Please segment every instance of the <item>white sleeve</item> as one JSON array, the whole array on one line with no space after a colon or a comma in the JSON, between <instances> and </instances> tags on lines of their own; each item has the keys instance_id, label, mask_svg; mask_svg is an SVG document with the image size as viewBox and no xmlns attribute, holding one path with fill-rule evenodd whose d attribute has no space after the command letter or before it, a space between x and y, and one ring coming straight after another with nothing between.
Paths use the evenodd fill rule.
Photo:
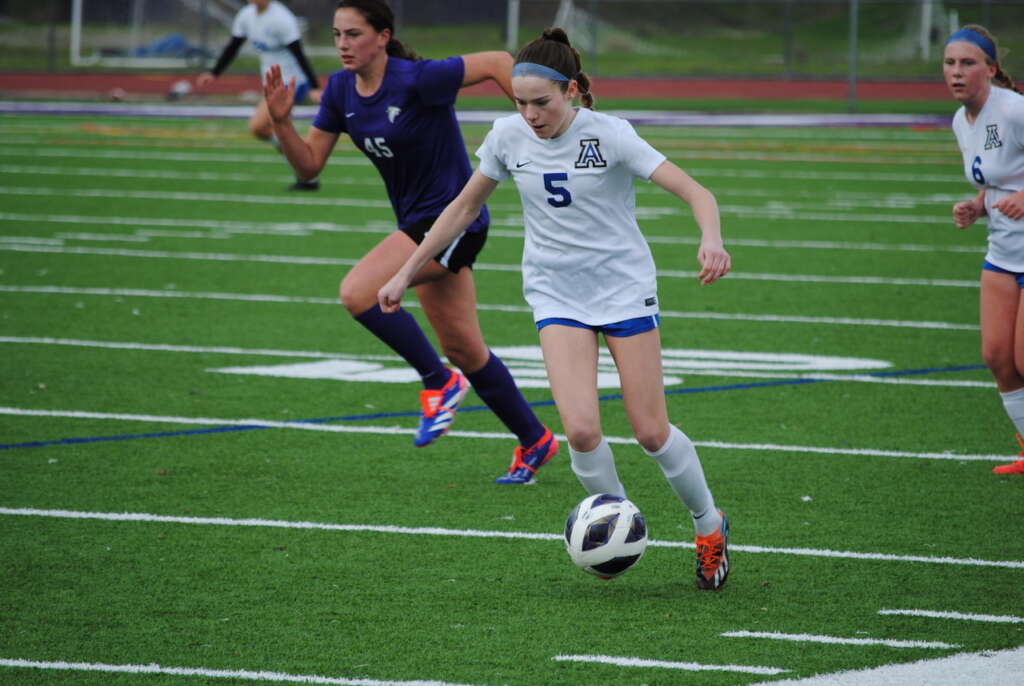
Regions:
<instances>
[{"instance_id":1,"label":"white sleeve","mask_svg":"<svg viewBox=\"0 0 1024 686\"><path fill-rule=\"evenodd\" d=\"M619 158L635 177L648 180L654 172L667 158L639 136L628 121L623 120L618 138L619 152Z\"/></svg>"},{"instance_id":2,"label":"white sleeve","mask_svg":"<svg viewBox=\"0 0 1024 686\"><path fill-rule=\"evenodd\" d=\"M282 46L286 46L301 38L301 32L296 18L294 14L286 8L283 8L275 31Z\"/></svg>"},{"instance_id":3,"label":"white sleeve","mask_svg":"<svg viewBox=\"0 0 1024 686\"><path fill-rule=\"evenodd\" d=\"M478 169L483 175L495 181L500 182L510 178L505 156L497 149L499 145L499 135L496 129L498 122L496 122L486 136L484 141L475 153L480 160Z\"/></svg>"},{"instance_id":4,"label":"white sleeve","mask_svg":"<svg viewBox=\"0 0 1024 686\"><path fill-rule=\"evenodd\" d=\"M245 16L248 6L241 9L235 16L231 31L232 36L238 38L248 38L248 28Z\"/></svg>"}]
</instances>

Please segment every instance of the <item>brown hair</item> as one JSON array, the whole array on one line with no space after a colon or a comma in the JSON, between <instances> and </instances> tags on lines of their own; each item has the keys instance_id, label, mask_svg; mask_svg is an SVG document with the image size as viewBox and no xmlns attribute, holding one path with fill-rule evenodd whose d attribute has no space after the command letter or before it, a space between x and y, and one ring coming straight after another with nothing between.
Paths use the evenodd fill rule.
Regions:
<instances>
[{"instance_id":1,"label":"brown hair","mask_svg":"<svg viewBox=\"0 0 1024 686\"><path fill-rule=\"evenodd\" d=\"M1010 75L1004 72L998 60L992 60L986 53L985 57L986 63L996 66L996 72L992 80L999 86L1019 93L1021 92L1016 86ZM962 30L969 30L979 34L992 42L998 59L1000 56L1000 49L997 40L985 27L975 24L970 24L962 27Z\"/></svg>"},{"instance_id":2,"label":"brown hair","mask_svg":"<svg viewBox=\"0 0 1024 686\"><path fill-rule=\"evenodd\" d=\"M391 37L386 47L386 51L388 55L412 61L416 61L422 59L419 55L395 38L394 17L392 9L385 0L339 0L336 9L350 8L359 11L370 25L379 33L386 29L390 31Z\"/></svg>"},{"instance_id":3,"label":"brown hair","mask_svg":"<svg viewBox=\"0 0 1024 686\"><path fill-rule=\"evenodd\" d=\"M571 44L567 35L563 29L555 27L546 29L540 38L534 40L521 48L515 59L516 63L530 62L548 67L577 82L579 88L581 104L588 109L594 109L595 98L590 91L590 78L582 71L580 54ZM563 92L568 89L568 82L558 81Z\"/></svg>"}]
</instances>

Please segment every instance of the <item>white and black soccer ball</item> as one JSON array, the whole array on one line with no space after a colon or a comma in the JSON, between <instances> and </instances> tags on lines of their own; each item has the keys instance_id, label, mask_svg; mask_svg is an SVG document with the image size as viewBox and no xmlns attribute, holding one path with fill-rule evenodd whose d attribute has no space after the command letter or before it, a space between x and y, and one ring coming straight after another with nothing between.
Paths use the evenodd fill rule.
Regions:
<instances>
[{"instance_id":1,"label":"white and black soccer ball","mask_svg":"<svg viewBox=\"0 0 1024 686\"><path fill-rule=\"evenodd\" d=\"M609 579L623 573L637 563L644 553L648 540L646 523L639 509L629 499L609 494L590 495L575 507L567 518L564 538L567 552L574 563L586 572L604 579Z\"/></svg>"}]
</instances>

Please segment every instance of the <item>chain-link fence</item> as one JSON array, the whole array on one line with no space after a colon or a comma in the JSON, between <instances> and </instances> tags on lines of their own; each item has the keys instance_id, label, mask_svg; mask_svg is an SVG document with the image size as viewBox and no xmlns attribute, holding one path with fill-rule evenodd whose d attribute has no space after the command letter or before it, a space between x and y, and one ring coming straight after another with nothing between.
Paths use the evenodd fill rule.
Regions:
<instances>
[{"instance_id":1,"label":"chain-link fence","mask_svg":"<svg viewBox=\"0 0 1024 686\"><path fill-rule=\"evenodd\" d=\"M502 48L512 51L550 25L563 25L583 54L587 71L596 76L817 78L846 80L853 69L858 78L883 80L934 79L939 75L943 41L953 28L966 23L980 23L993 29L1006 53L1002 63L1007 71L1024 79L1024 0L392 0L400 37L427 58ZM119 57L169 57L179 62L141 61L141 66L194 66L213 59L227 38L231 15L245 3L235 0L0 0L0 61L5 69L49 70L73 67L104 68L117 65ZM304 21L306 50L325 64L336 66L330 32L336 0L285 0L287 5Z\"/></svg>"}]
</instances>

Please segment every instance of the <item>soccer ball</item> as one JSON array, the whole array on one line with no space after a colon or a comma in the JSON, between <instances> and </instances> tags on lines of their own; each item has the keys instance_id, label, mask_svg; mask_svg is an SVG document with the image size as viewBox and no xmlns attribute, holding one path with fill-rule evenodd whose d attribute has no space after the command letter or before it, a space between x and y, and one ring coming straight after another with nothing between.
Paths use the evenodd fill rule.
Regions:
<instances>
[{"instance_id":1,"label":"soccer ball","mask_svg":"<svg viewBox=\"0 0 1024 686\"><path fill-rule=\"evenodd\" d=\"M596 494L586 498L573 509L567 518L564 537L567 552L574 563L585 571L603 579L610 579L628 570L641 558L648 543L647 529L643 516L635 505L626 498L609 494Z\"/></svg>"}]
</instances>

